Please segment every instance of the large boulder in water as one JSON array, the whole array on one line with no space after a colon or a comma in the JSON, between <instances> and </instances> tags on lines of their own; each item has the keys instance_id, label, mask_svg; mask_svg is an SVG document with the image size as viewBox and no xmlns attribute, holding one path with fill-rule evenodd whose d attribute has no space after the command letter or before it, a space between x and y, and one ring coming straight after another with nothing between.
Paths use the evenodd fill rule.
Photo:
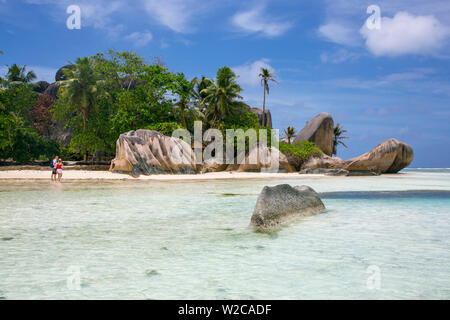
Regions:
<instances>
[{"instance_id":1,"label":"large boulder in water","mask_svg":"<svg viewBox=\"0 0 450 320\"><path fill-rule=\"evenodd\" d=\"M251 108L250 111L257 115L257 116L259 120L259 124L262 126L269 127L267 128L272 128L272 120L271 113L269 109L265 109L264 111L264 113L262 108Z\"/></svg>"},{"instance_id":2,"label":"large boulder in water","mask_svg":"<svg viewBox=\"0 0 450 320\"><path fill-rule=\"evenodd\" d=\"M314 215L325 209L325 207L317 193L311 188L307 186L299 186L293 187L287 184L270 187L264 187L257 200L251 220L251 225L259 230L270 230L279 225L299 217Z\"/></svg>"},{"instance_id":3,"label":"large boulder in water","mask_svg":"<svg viewBox=\"0 0 450 320\"><path fill-rule=\"evenodd\" d=\"M334 122L330 114L326 113L321 113L308 122L304 128L296 135L294 142L295 143L305 140L315 143L325 154L331 156L333 152Z\"/></svg>"},{"instance_id":4,"label":"large boulder in water","mask_svg":"<svg viewBox=\"0 0 450 320\"><path fill-rule=\"evenodd\" d=\"M351 171L377 171L383 173L396 173L409 165L413 160L413 150L411 146L395 139L390 139L383 142L370 151L356 158L351 159L346 162L344 169Z\"/></svg>"},{"instance_id":5,"label":"large boulder in water","mask_svg":"<svg viewBox=\"0 0 450 320\"><path fill-rule=\"evenodd\" d=\"M116 143L116 157L111 161L110 171L118 173L126 173L135 176L157 174L163 174L196 173L196 166L195 155L189 144L180 139L163 135L157 131L149 130L138 130L121 134Z\"/></svg>"}]
</instances>

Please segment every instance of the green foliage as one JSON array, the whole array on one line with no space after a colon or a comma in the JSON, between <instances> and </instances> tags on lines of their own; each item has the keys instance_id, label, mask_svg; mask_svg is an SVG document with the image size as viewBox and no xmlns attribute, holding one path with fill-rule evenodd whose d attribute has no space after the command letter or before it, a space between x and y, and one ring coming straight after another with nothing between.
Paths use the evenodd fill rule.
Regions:
<instances>
[{"instance_id":1,"label":"green foliage","mask_svg":"<svg viewBox=\"0 0 450 320\"><path fill-rule=\"evenodd\" d=\"M179 129L183 129L184 128L180 125L174 122L162 122L164 123L159 123L153 124L143 128L141 129L153 130L157 131L162 134L168 136L172 136L172 134L175 130Z\"/></svg>"},{"instance_id":2,"label":"green foliage","mask_svg":"<svg viewBox=\"0 0 450 320\"><path fill-rule=\"evenodd\" d=\"M209 79L205 80L207 87L200 92L204 97L202 102L205 106L205 115L209 123L210 122L214 122L222 120L226 117L237 113L242 107L242 102L238 101L243 97L239 93L243 90L236 81L237 77L235 73L228 67L218 68L216 79L216 81Z\"/></svg>"},{"instance_id":3,"label":"green foliage","mask_svg":"<svg viewBox=\"0 0 450 320\"><path fill-rule=\"evenodd\" d=\"M64 73L66 80L60 81L61 86L58 93L59 97L58 101L53 106L53 111L56 119L63 121L73 128L73 135L70 144L71 149L84 154L93 153L98 150L105 150L105 144L104 138L106 134L103 130L105 129L104 114L102 109L99 103L104 97L101 75L96 68L94 61L87 57L77 59L73 69L66 69Z\"/></svg>"},{"instance_id":4,"label":"green foliage","mask_svg":"<svg viewBox=\"0 0 450 320\"><path fill-rule=\"evenodd\" d=\"M6 159L11 158L18 162L24 162L44 156L51 156L58 148L55 142L47 139L41 138L31 126L29 119L29 113L36 100L37 95L32 91L31 86L24 84L19 85L15 85L0 91L0 159Z\"/></svg>"},{"instance_id":5,"label":"green foliage","mask_svg":"<svg viewBox=\"0 0 450 320\"><path fill-rule=\"evenodd\" d=\"M32 71L26 71L26 66L21 67L16 64L13 64L8 70L8 71L4 80L2 81L4 86L8 87L21 85L25 83L29 83L33 80L36 79L36 74Z\"/></svg>"},{"instance_id":6,"label":"green foliage","mask_svg":"<svg viewBox=\"0 0 450 320\"><path fill-rule=\"evenodd\" d=\"M261 72L259 75L259 76L261 79L261 85L263 86L264 90L263 109L263 115L265 110L266 96L266 92L268 95L270 90L269 83L271 81L275 83L278 83L276 79L275 80L275 75L269 69L265 68L261 68Z\"/></svg>"},{"instance_id":7,"label":"green foliage","mask_svg":"<svg viewBox=\"0 0 450 320\"><path fill-rule=\"evenodd\" d=\"M290 164L294 166L298 170L300 170L301 166L312 157L322 157L323 153L314 143L306 140L303 140L294 144L289 144L280 142L279 146L282 153L288 157Z\"/></svg>"},{"instance_id":8,"label":"green foliage","mask_svg":"<svg viewBox=\"0 0 450 320\"><path fill-rule=\"evenodd\" d=\"M78 159L81 155L94 154L99 151L112 156L119 135L130 130L151 129L170 136L176 129L185 128L193 132L194 121L202 121L204 130L211 128L217 128L225 134L226 129L255 129L259 133L260 126L258 118L242 100L242 89L237 82L237 75L228 67L219 68L215 80L203 77L189 81L180 73L172 73L162 63L148 63L134 52L117 52L111 51L90 57L79 58L72 64L73 68L64 69L64 80L57 83L60 87L57 101L41 98L36 104L37 96L30 83L35 77L34 72L27 72L26 67L12 66L2 84L5 89L0 89L0 158L12 157L20 161L41 158L49 154L51 158L56 153L65 158ZM63 123L73 131L69 147L60 146L55 142L40 138L39 134L49 137L55 120ZM267 139L270 146L270 130Z\"/></svg>"},{"instance_id":9,"label":"green foliage","mask_svg":"<svg viewBox=\"0 0 450 320\"><path fill-rule=\"evenodd\" d=\"M284 134L283 132L284 137L288 140L288 144L292 144L291 143L292 138L295 136L296 129L294 127L288 126L288 128L284 129Z\"/></svg>"}]
</instances>

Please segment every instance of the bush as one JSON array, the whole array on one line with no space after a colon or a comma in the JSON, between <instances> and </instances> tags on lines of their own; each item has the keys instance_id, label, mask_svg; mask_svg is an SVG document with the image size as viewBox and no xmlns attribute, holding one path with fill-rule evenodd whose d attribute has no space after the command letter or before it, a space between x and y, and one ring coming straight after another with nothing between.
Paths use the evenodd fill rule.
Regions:
<instances>
[{"instance_id":1,"label":"bush","mask_svg":"<svg viewBox=\"0 0 450 320\"><path fill-rule=\"evenodd\" d=\"M294 166L296 170L300 170L302 165L306 162L312 157L323 157L323 152L312 142L305 140L293 144L289 144L281 142L279 143L280 150L288 159L290 164Z\"/></svg>"},{"instance_id":2,"label":"bush","mask_svg":"<svg viewBox=\"0 0 450 320\"><path fill-rule=\"evenodd\" d=\"M163 123L158 123L147 126L142 129L153 130L157 131L160 133L167 136L172 136L172 134L175 130L179 129L183 129L183 127L178 124L174 122L161 122Z\"/></svg>"}]
</instances>

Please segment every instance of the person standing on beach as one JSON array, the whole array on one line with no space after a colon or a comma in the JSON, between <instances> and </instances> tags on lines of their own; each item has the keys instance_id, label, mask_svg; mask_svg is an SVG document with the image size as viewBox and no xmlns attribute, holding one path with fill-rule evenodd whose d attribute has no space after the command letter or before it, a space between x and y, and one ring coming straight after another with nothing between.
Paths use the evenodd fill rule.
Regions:
<instances>
[{"instance_id":1,"label":"person standing on beach","mask_svg":"<svg viewBox=\"0 0 450 320\"><path fill-rule=\"evenodd\" d=\"M63 173L62 170L63 166L62 159L59 159L56 165L56 168L58 176L58 182L61 182L62 174Z\"/></svg>"},{"instance_id":2,"label":"person standing on beach","mask_svg":"<svg viewBox=\"0 0 450 320\"><path fill-rule=\"evenodd\" d=\"M57 170L56 166L58 161L58 156L54 156L56 157L51 161L50 167L52 168L51 181L55 181L56 183L57 177Z\"/></svg>"}]
</instances>

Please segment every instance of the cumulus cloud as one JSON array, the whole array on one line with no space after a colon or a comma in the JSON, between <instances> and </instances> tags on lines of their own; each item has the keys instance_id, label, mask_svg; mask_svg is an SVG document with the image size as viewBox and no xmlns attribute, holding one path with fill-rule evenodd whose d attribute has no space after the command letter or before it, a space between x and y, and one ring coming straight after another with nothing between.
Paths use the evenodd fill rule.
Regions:
<instances>
[{"instance_id":1,"label":"cumulus cloud","mask_svg":"<svg viewBox=\"0 0 450 320\"><path fill-rule=\"evenodd\" d=\"M331 22L331 23L326 24L319 27L318 32L320 36L331 42L346 45L353 46L358 44L358 35L353 28L347 26L342 24L338 23Z\"/></svg>"},{"instance_id":2,"label":"cumulus cloud","mask_svg":"<svg viewBox=\"0 0 450 320\"><path fill-rule=\"evenodd\" d=\"M283 34L292 27L292 23L284 21L283 22L268 15L264 12L264 6L258 6L250 10L236 13L232 18L232 24L237 27L241 30L248 33L257 33L269 37L274 37L279 36Z\"/></svg>"},{"instance_id":3,"label":"cumulus cloud","mask_svg":"<svg viewBox=\"0 0 450 320\"><path fill-rule=\"evenodd\" d=\"M159 23L178 33L188 33L193 31L194 27L195 17L211 9L215 5L215 1L181 0L143 0L146 11L149 15Z\"/></svg>"},{"instance_id":4,"label":"cumulus cloud","mask_svg":"<svg viewBox=\"0 0 450 320\"><path fill-rule=\"evenodd\" d=\"M259 75L261 72L261 68L266 68L274 72L274 70L269 64L269 60L264 58L254 62L245 64L240 66L232 67L232 69L239 77L238 81L241 85L256 86L260 85L260 80Z\"/></svg>"},{"instance_id":5,"label":"cumulus cloud","mask_svg":"<svg viewBox=\"0 0 450 320\"><path fill-rule=\"evenodd\" d=\"M398 12L393 18L383 17L381 21L381 29L370 30L364 25L360 30L361 35L365 38L367 49L376 56L398 56L406 54L435 54L444 45L446 40L450 33L448 27L444 26L433 15L423 16L415 16L406 12Z\"/></svg>"},{"instance_id":6,"label":"cumulus cloud","mask_svg":"<svg viewBox=\"0 0 450 320\"><path fill-rule=\"evenodd\" d=\"M141 47L146 45L151 41L153 37L152 33L148 31L143 31L145 32L134 32L126 36L125 39L133 42L135 46Z\"/></svg>"}]
</instances>

